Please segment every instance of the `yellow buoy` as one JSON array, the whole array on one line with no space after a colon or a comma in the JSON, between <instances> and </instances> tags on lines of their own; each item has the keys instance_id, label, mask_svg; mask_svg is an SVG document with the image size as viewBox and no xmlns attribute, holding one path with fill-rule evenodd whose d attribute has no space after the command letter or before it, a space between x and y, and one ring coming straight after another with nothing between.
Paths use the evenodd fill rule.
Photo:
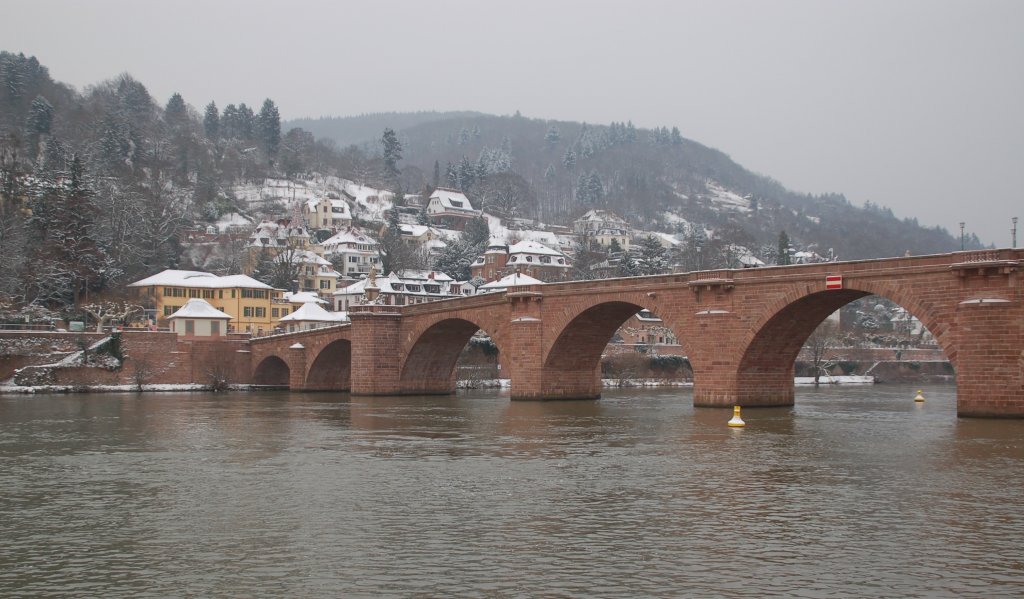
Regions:
<instances>
[{"instance_id":1,"label":"yellow buoy","mask_svg":"<svg viewBox=\"0 0 1024 599\"><path fill-rule=\"evenodd\" d=\"M741 407L737 405L734 408L733 416L731 420L727 423L729 427L744 427L745 423L741 417Z\"/></svg>"},{"instance_id":2,"label":"yellow buoy","mask_svg":"<svg viewBox=\"0 0 1024 599\"><path fill-rule=\"evenodd\" d=\"M925 400L922 390L918 390L916 397L914 399L915 402L924 402Z\"/></svg>"}]
</instances>

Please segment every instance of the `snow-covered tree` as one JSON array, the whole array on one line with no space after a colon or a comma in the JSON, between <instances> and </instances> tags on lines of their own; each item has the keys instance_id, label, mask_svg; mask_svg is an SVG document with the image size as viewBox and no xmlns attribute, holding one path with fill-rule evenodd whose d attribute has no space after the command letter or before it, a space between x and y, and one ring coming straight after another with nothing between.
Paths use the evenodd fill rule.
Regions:
<instances>
[{"instance_id":1,"label":"snow-covered tree","mask_svg":"<svg viewBox=\"0 0 1024 599\"><path fill-rule=\"evenodd\" d=\"M273 157L277 155L281 138L281 132L280 117L278 109L272 99L266 98L256 120L256 125L260 140L268 156Z\"/></svg>"},{"instance_id":2,"label":"snow-covered tree","mask_svg":"<svg viewBox=\"0 0 1024 599\"><path fill-rule=\"evenodd\" d=\"M220 118L216 103L211 101L205 108L203 124L205 135L208 139L216 141L218 139L220 131Z\"/></svg>"}]
</instances>

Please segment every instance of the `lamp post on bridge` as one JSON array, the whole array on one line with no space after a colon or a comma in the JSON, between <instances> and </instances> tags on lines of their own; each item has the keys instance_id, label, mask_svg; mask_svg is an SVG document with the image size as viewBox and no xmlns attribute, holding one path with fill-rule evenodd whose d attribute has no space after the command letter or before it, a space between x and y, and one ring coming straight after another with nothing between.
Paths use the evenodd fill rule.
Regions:
<instances>
[{"instance_id":1,"label":"lamp post on bridge","mask_svg":"<svg viewBox=\"0 0 1024 599\"><path fill-rule=\"evenodd\" d=\"M960 222L959 224L960 228L960 232L961 250L962 252L965 248L964 231L965 226L965 222Z\"/></svg>"},{"instance_id":2,"label":"lamp post on bridge","mask_svg":"<svg viewBox=\"0 0 1024 599\"><path fill-rule=\"evenodd\" d=\"M1017 236L1016 238L1017 229L1018 217L1015 216L1011 218L1012 223L1012 227L1011 231L1012 237L1012 242L1011 247L1016 249L1017 241Z\"/></svg>"}]
</instances>

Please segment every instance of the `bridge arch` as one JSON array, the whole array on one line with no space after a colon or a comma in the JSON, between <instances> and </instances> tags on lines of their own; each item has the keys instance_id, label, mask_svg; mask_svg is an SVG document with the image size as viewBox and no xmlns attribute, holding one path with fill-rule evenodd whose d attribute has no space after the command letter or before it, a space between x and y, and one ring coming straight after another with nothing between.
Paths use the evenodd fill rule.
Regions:
<instances>
[{"instance_id":1,"label":"bridge arch","mask_svg":"<svg viewBox=\"0 0 1024 599\"><path fill-rule=\"evenodd\" d=\"M448 394L455 391L456 367L459 356L475 333L481 330L488 334L500 353L504 343L504 329L498 322L488 323L479 323L470 316L462 315L428 320L408 335L409 343L401 365L400 388L403 394Z\"/></svg>"},{"instance_id":2,"label":"bridge arch","mask_svg":"<svg viewBox=\"0 0 1024 599\"><path fill-rule=\"evenodd\" d=\"M919 298L915 292L897 284L854 283L839 290L795 290L771 303L760 318L754 322L737 348L734 360L738 364L735 385L737 403L744 405L792 405L794 398L793 380L795 363L802 348L815 329L832 313L851 302L865 297L876 296L891 300L919 319L933 335L952 365L956 367L955 345L947 324L952 316L930 306Z\"/></svg>"},{"instance_id":3,"label":"bridge arch","mask_svg":"<svg viewBox=\"0 0 1024 599\"><path fill-rule=\"evenodd\" d=\"M269 355L262 360L255 368L253 372L253 383L257 385L280 386L289 387L290 368L285 360L275 355Z\"/></svg>"},{"instance_id":4,"label":"bridge arch","mask_svg":"<svg viewBox=\"0 0 1024 599\"><path fill-rule=\"evenodd\" d=\"M329 343L320 350L310 364L305 379L304 390L311 391L329 390L334 391L345 391L350 390L352 357L351 342L347 339L338 339Z\"/></svg>"},{"instance_id":5,"label":"bridge arch","mask_svg":"<svg viewBox=\"0 0 1024 599\"><path fill-rule=\"evenodd\" d=\"M601 393L601 358L608 344L621 326L640 311L648 310L663 321L665 327L672 331L696 371L701 367L692 362L701 358L692 351L692 343L678 331L683 324L679 315L660 305L652 295L642 293L626 294L619 293L612 298L599 296L579 305L577 309L564 315L556 324L552 341L547 345L542 364L546 386L559 388L554 394L572 398L599 398Z\"/></svg>"}]
</instances>

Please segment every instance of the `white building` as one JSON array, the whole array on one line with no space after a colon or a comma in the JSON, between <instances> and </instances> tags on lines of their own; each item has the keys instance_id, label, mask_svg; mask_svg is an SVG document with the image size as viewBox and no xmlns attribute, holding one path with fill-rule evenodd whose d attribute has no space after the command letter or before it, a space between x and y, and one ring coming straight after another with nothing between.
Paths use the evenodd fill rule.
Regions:
<instances>
[{"instance_id":1,"label":"white building","mask_svg":"<svg viewBox=\"0 0 1024 599\"><path fill-rule=\"evenodd\" d=\"M518 273L513 273L495 281L483 285L478 288L477 293L491 293L507 291L507 287L525 285L544 285L542 281L526 275Z\"/></svg>"},{"instance_id":2,"label":"white building","mask_svg":"<svg viewBox=\"0 0 1024 599\"><path fill-rule=\"evenodd\" d=\"M426 211L432 222L444 222L455 228L461 228L465 222L479 215L478 211L474 209L468 197L461 191L444 188L437 188L429 198Z\"/></svg>"},{"instance_id":3,"label":"white building","mask_svg":"<svg viewBox=\"0 0 1024 599\"><path fill-rule=\"evenodd\" d=\"M203 299L194 298L188 300L183 306L168 317L170 325L172 331L183 337L212 337L217 338L226 336L229 321L234 317L217 309Z\"/></svg>"},{"instance_id":4,"label":"white building","mask_svg":"<svg viewBox=\"0 0 1024 599\"><path fill-rule=\"evenodd\" d=\"M387 277L377 277L376 282L379 292L378 303L399 306L423 303L456 297L464 294L463 285L455 281L445 273L433 271L404 270L398 273L391 272ZM365 290L369 279L363 279L334 293L334 308L338 311L347 311L350 306L363 304L365 300Z\"/></svg>"},{"instance_id":5,"label":"white building","mask_svg":"<svg viewBox=\"0 0 1024 599\"><path fill-rule=\"evenodd\" d=\"M321 243L325 257L332 258L336 256L341 256L341 263L340 274L345 277L354 278L368 274L371 268L379 265L378 243L355 227L349 227Z\"/></svg>"},{"instance_id":6,"label":"white building","mask_svg":"<svg viewBox=\"0 0 1024 599\"><path fill-rule=\"evenodd\" d=\"M347 313L343 312L330 312L313 302L304 304L292 313L280 319L280 326L288 332L294 332L319 328L341 324L349 321Z\"/></svg>"}]
</instances>

